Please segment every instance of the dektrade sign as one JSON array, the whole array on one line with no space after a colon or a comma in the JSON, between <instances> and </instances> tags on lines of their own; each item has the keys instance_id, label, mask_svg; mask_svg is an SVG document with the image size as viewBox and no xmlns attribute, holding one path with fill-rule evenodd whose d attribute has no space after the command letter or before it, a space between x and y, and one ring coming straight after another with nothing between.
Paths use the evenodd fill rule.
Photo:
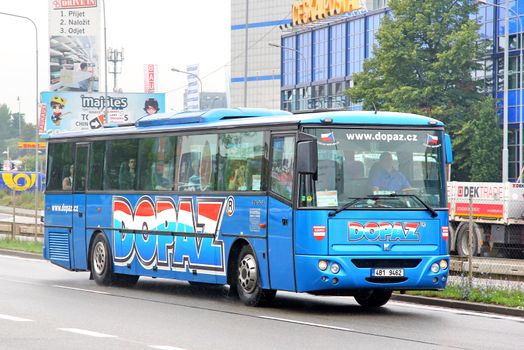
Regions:
<instances>
[{"instance_id":1,"label":"dektrade sign","mask_svg":"<svg viewBox=\"0 0 524 350\"><path fill-rule=\"evenodd\" d=\"M102 128L105 125L113 125L133 123L140 118L146 115L165 112L165 93L146 93L108 94L107 100L105 95L100 93L64 92L42 92L41 97L42 104L46 108L42 108L42 118L45 114L45 121L41 131L42 137L67 131L82 131ZM107 104L107 118L103 115Z\"/></svg>"}]
</instances>

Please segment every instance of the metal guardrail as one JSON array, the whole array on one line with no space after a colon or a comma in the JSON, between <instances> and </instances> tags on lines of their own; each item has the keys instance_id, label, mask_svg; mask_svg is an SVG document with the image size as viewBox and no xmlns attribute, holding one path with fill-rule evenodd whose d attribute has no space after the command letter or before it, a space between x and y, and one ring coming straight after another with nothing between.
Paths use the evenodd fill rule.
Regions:
<instances>
[{"instance_id":1,"label":"metal guardrail","mask_svg":"<svg viewBox=\"0 0 524 350\"><path fill-rule=\"evenodd\" d=\"M475 274L502 276L514 279L524 279L524 259L487 258L485 257L473 257L471 265L472 271ZM469 262L467 257L460 257L452 256L451 259L450 269L454 272L462 272L467 273L469 270Z\"/></svg>"}]
</instances>

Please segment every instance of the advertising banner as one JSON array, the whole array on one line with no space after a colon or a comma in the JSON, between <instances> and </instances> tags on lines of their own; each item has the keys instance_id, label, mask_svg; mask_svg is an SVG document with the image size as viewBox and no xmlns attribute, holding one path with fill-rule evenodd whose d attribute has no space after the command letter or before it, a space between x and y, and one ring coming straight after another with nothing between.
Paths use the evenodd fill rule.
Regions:
<instances>
[{"instance_id":1,"label":"advertising banner","mask_svg":"<svg viewBox=\"0 0 524 350\"><path fill-rule=\"evenodd\" d=\"M101 45L100 14L101 10L97 0L49 0L50 73L50 91L98 91L100 58L103 53L100 49Z\"/></svg>"},{"instance_id":2,"label":"advertising banner","mask_svg":"<svg viewBox=\"0 0 524 350\"><path fill-rule=\"evenodd\" d=\"M0 172L0 190L6 190L19 192L30 191L34 191L36 186L40 191L43 191L45 187L45 175L40 173L38 175L34 172Z\"/></svg>"},{"instance_id":3,"label":"advertising banner","mask_svg":"<svg viewBox=\"0 0 524 350\"><path fill-rule=\"evenodd\" d=\"M156 92L157 88L158 71L157 66L158 65L151 64L147 64L145 65L144 66L144 92L147 93L152 93Z\"/></svg>"},{"instance_id":4,"label":"advertising banner","mask_svg":"<svg viewBox=\"0 0 524 350\"><path fill-rule=\"evenodd\" d=\"M187 111L196 111L200 110L200 91L201 87L198 79L199 73L199 64L194 64L187 66L187 73L188 71L187 80L188 84L187 93Z\"/></svg>"},{"instance_id":5,"label":"advertising banner","mask_svg":"<svg viewBox=\"0 0 524 350\"><path fill-rule=\"evenodd\" d=\"M41 100L43 104L47 105L47 113L45 121L44 131L42 137L67 131L76 131L96 129L103 127L105 123L111 125L133 123L143 116L152 114L165 112L165 94L161 93L151 94L138 93L120 94L108 94L106 103L104 94L98 93L63 92L43 92L41 95ZM107 103L108 117L104 118L105 105Z\"/></svg>"}]
</instances>

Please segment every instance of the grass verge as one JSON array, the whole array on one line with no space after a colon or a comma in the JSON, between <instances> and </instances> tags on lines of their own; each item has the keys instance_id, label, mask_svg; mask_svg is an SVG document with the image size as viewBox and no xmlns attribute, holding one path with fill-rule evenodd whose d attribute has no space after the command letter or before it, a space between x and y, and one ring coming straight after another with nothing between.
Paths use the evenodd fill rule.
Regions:
<instances>
[{"instance_id":1,"label":"grass verge","mask_svg":"<svg viewBox=\"0 0 524 350\"><path fill-rule=\"evenodd\" d=\"M499 286L490 286L487 281L485 284L471 287L461 283L449 283L444 291L410 291L406 294L457 300L489 304L492 304L509 307L514 307L524 309L524 291L513 287Z\"/></svg>"},{"instance_id":2,"label":"grass verge","mask_svg":"<svg viewBox=\"0 0 524 350\"><path fill-rule=\"evenodd\" d=\"M21 251L40 254L42 253L42 249L43 243L41 242L28 241L13 239L0 239L0 249L5 249L12 250Z\"/></svg>"},{"instance_id":3,"label":"grass verge","mask_svg":"<svg viewBox=\"0 0 524 350\"><path fill-rule=\"evenodd\" d=\"M15 196L15 206L18 208L30 209L34 209L35 200L34 199L35 195L34 192L17 192ZM12 206L13 198L12 191L0 190L0 205L7 206ZM39 193L38 195L39 209L43 209L44 199L43 193Z\"/></svg>"}]
</instances>

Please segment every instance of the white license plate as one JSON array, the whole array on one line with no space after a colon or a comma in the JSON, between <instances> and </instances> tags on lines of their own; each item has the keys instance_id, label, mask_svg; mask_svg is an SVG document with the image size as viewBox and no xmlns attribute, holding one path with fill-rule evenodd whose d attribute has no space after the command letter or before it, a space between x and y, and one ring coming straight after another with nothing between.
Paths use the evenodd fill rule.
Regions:
<instances>
[{"instance_id":1,"label":"white license plate","mask_svg":"<svg viewBox=\"0 0 524 350\"><path fill-rule=\"evenodd\" d=\"M372 276L375 277L403 277L404 275L404 269L373 269L372 272Z\"/></svg>"}]
</instances>

